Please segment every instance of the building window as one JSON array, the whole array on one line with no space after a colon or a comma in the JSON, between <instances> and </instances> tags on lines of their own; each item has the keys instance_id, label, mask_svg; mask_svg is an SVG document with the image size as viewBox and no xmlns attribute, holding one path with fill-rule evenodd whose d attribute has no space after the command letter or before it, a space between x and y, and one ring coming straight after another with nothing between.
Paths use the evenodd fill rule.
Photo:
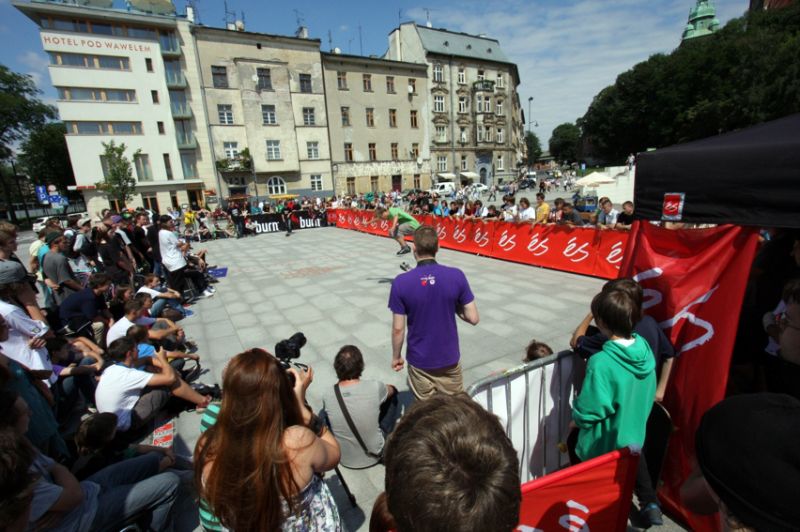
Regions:
<instances>
[{"instance_id":1,"label":"building window","mask_svg":"<svg viewBox=\"0 0 800 532\"><path fill-rule=\"evenodd\" d=\"M379 180L378 176L371 176L370 179L370 187L372 192L374 193L378 193L379 191Z\"/></svg>"},{"instance_id":2,"label":"building window","mask_svg":"<svg viewBox=\"0 0 800 532\"><path fill-rule=\"evenodd\" d=\"M164 122L159 121L158 123L157 121L157 129L159 134L165 134L165 129Z\"/></svg>"},{"instance_id":3,"label":"building window","mask_svg":"<svg viewBox=\"0 0 800 532\"><path fill-rule=\"evenodd\" d=\"M461 155L461 162L460 167L462 171L466 171L468 168L468 159L466 155Z\"/></svg>"},{"instance_id":4,"label":"building window","mask_svg":"<svg viewBox=\"0 0 800 532\"><path fill-rule=\"evenodd\" d=\"M397 126L397 113L396 109L389 109L389 127L396 128Z\"/></svg>"},{"instance_id":5,"label":"building window","mask_svg":"<svg viewBox=\"0 0 800 532\"><path fill-rule=\"evenodd\" d=\"M355 182L355 177L350 176L346 178L346 186L347 192L345 192L349 195L355 195L356 191Z\"/></svg>"},{"instance_id":6,"label":"building window","mask_svg":"<svg viewBox=\"0 0 800 532\"><path fill-rule=\"evenodd\" d=\"M150 58L145 58L146 67L146 71L149 72L153 72L153 66L152 59Z\"/></svg>"},{"instance_id":7,"label":"building window","mask_svg":"<svg viewBox=\"0 0 800 532\"><path fill-rule=\"evenodd\" d=\"M421 178L420 174L414 174L413 177L413 187L417 189L421 189Z\"/></svg>"},{"instance_id":8,"label":"building window","mask_svg":"<svg viewBox=\"0 0 800 532\"><path fill-rule=\"evenodd\" d=\"M497 156L497 162L496 166L497 170L504 170L504 158L502 154L501 154Z\"/></svg>"},{"instance_id":9,"label":"building window","mask_svg":"<svg viewBox=\"0 0 800 532\"><path fill-rule=\"evenodd\" d=\"M445 111L444 104L444 96L442 95L435 95L434 98L434 112L438 112L440 113Z\"/></svg>"},{"instance_id":10,"label":"building window","mask_svg":"<svg viewBox=\"0 0 800 532\"><path fill-rule=\"evenodd\" d=\"M481 113L483 112L483 96L479 94L475 96L476 100L476 112Z\"/></svg>"},{"instance_id":11,"label":"building window","mask_svg":"<svg viewBox=\"0 0 800 532\"><path fill-rule=\"evenodd\" d=\"M323 189L322 180L322 176L317 174L310 176L311 190L314 191L320 191Z\"/></svg>"},{"instance_id":12,"label":"building window","mask_svg":"<svg viewBox=\"0 0 800 532\"><path fill-rule=\"evenodd\" d=\"M110 171L110 170L107 157L103 155L100 155L99 157L101 165L102 172L104 179L107 179L109 175Z\"/></svg>"},{"instance_id":13,"label":"building window","mask_svg":"<svg viewBox=\"0 0 800 532\"><path fill-rule=\"evenodd\" d=\"M315 109L312 107L305 107L302 109L303 115L303 124L306 126L315 126Z\"/></svg>"},{"instance_id":14,"label":"building window","mask_svg":"<svg viewBox=\"0 0 800 532\"><path fill-rule=\"evenodd\" d=\"M228 83L227 70L225 66L211 66L212 78L212 84L214 88L228 88Z\"/></svg>"},{"instance_id":15,"label":"building window","mask_svg":"<svg viewBox=\"0 0 800 532\"><path fill-rule=\"evenodd\" d=\"M492 133L493 129L490 127L486 127L485 130L485 138L486 142L492 142Z\"/></svg>"},{"instance_id":16,"label":"building window","mask_svg":"<svg viewBox=\"0 0 800 532\"><path fill-rule=\"evenodd\" d=\"M498 88L504 88L504 77L503 73L498 73L497 78L497 82L496 84Z\"/></svg>"},{"instance_id":17,"label":"building window","mask_svg":"<svg viewBox=\"0 0 800 532\"><path fill-rule=\"evenodd\" d=\"M496 141L499 143L504 143L504 129L502 128L498 128L496 134Z\"/></svg>"},{"instance_id":18,"label":"building window","mask_svg":"<svg viewBox=\"0 0 800 532\"><path fill-rule=\"evenodd\" d=\"M142 195L143 204L143 208L151 210L155 212L159 212L157 197L154 195L148 196Z\"/></svg>"},{"instance_id":19,"label":"building window","mask_svg":"<svg viewBox=\"0 0 800 532\"><path fill-rule=\"evenodd\" d=\"M224 142L223 144L225 156L228 159L233 159L237 158L239 154L238 149L238 142Z\"/></svg>"},{"instance_id":20,"label":"building window","mask_svg":"<svg viewBox=\"0 0 800 532\"><path fill-rule=\"evenodd\" d=\"M467 113L468 111L468 102L467 97L463 96L459 97L459 113Z\"/></svg>"},{"instance_id":21,"label":"building window","mask_svg":"<svg viewBox=\"0 0 800 532\"><path fill-rule=\"evenodd\" d=\"M280 144L280 140L266 140L267 156L267 160L281 160Z\"/></svg>"},{"instance_id":22,"label":"building window","mask_svg":"<svg viewBox=\"0 0 800 532\"><path fill-rule=\"evenodd\" d=\"M319 144L316 140L312 142L307 142L307 153L308 159L319 159Z\"/></svg>"},{"instance_id":23,"label":"building window","mask_svg":"<svg viewBox=\"0 0 800 532\"><path fill-rule=\"evenodd\" d=\"M345 161L353 161L353 150L352 143L344 143L344 155Z\"/></svg>"},{"instance_id":24,"label":"building window","mask_svg":"<svg viewBox=\"0 0 800 532\"><path fill-rule=\"evenodd\" d=\"M416 79L414 78L410 78L409 77L408 82L409 93L414 94L416 94Z\"/></svg>"},{"instance_id":25,"label":"building window","mask_svg":"<svg viewBox=\"0 0 800 532\"><path fill-rule=\"evenodd\" d=\"M65 123L67 134L76 135L138 135L142 134L141 122L105 122L83 121L70 121Z\"/></svg>"},{"instance_id":26,"label":"building window","mask_svg":"<svg viewBox=\"0 0 800 532\"><path fill-rule=\"evenodd\" d=\"M446 172L447 170L447 157L445 156L438 156L437 161L437 170L440 172Z\"/></svg>"},{"instance_id":27,"label":"building window","mask_svg":"<svg viewBox=\"0 0 800 532\"><path fill-rule=\"evenodd\" d=\"M119 70L130 70L130 65L128 57L78 54L59 52L49 52L50 62L52 65L59 66L74 67L92 69Z\"/></svg>"},{"instance_id":28,"label":"building window","mask_svg":"<svg viewBox=\"0 0 800 532\"><path fill-rule=\"evenodd\" d=\"M376 161L377 159L376 144L374 143L369 143L368 146L369 160L372 161Z\"/></svg>"},{"instance_id":29,"label":"building window","mask_svg":"<svg viewBox=\"0 0 800 532\"><path fill-rule=\"evenodd\" d=\"M446 142L447 138L446 131L446 127L442 125L437 125L436 127L435 125L436 141L439 142Z\"/></svg>"},{"instance_id":30,"label":"building window","mask_svg":"<svg viewBox=\"0 0 800 532\"><path fill-rule=\"evenodd\" d=\"M342 126L350 126L350 120L349 107L341 107Z\"/></svg>"},{"instance_id":31,"label":"building window","mask_svg":"<svg viewBox=\"0 0 800 532\"><path fill-rule=\"evenodd\" d=\"M461 143L465 143L468 141L467 132L466 128L461 126L460 131L460 141Z\"/></svg>"},{"instance_id":32,"label":"building window","mask_svg":"<svg viewBox=\"0 0 800 532\"><path fill-rule=\"evenodd\" d=\"M173 174L171 164L170 157L168 153L164 153L163 155L163 159L165 170L166 176L168 180L172 180L173 178Z\"/></svg>"},{"instance_id":33,"label":"building window","mask_svg":"<svg viewBox=\"0 0 800 532\"><path fill-rule=\"evenodd\" d=\"M310 74L299 74L300 92L303 93L312 93L312 83Z\"/></svg>"},{"instance_id":34,"label":"building window","mask_svg":"<svg viewBox=\"0 0 800 532\"><path fill-rule=\"evenodd\" d=\"M442 82L443 80L443 68L441 64L438 63L433 65L433 81L438 82Z\"/></svg>"},{"instance_id":35,"label":"building window","mask_svg":"<svg viewBox=\"0 0 800 532\"><path fill-rule=\"evenodd\" d=\"M363 91L366 92L372 92L371 74L363 74Z\"/></svg>"},{"instance_id":36,"label":"building window","mask_svg":"<svg viewBox=\"0 0 800 532\"><path fill-rule=\"evenodd\" d=\"M193 152L181 152L181 162L183 173L185 179L194 178L198 177L197 167L197 163L196 154Z\"/></svg>"},{"instance_id":37,"label":"building window","mask_svg":"<svg viewBox=\"0 0 800 532\"><path fill-rule=\"evenodd\" d=\"M484 100L484 110L487 114L492 112L492 100L491 98L487 96Z\"/></svg>"},{"instance_id":38,"label":"building window","mask_svg":"<svg viewBox=\"0 0 800 532\"><path fill-rule=\"evenodd\" d=\"M338 71L337 74L337 85L339 90L346 90L348 89L347 84L347 73L342 71Z\"/></svg>"},{"instance_id":39,"label":"building window","mask_svg":"<svg viewBox=\"0 0 800 532\"><path fill-rule=\"evenodd\" d=\"M270 69L266 68L257 68L257 90L272 90L271 75Z\"/></svg>"},{"instance_id":40,"label":"building window","mask_svg":"<svg viewBox=\"0 0 800 532\"><path fill-rule=\"evenodd\" d=\"M272 176L268 181L268 194L273 195L286 194L286 183L281 177L277 176Z\"/></svg>"},{"instance_id":41,"label":"building window","mask_svg":"<svg viewBox=\"0 0 800 532\"><path fill-rule=\"evenodd\" d=\"M411 154L412 158L416 159L415 160L419 158L419 144L417 143L412 143Z\"/></svg>"},{"instance_id":42,"label":"building window","mask_svg":"<svg viewBox=\"0 0 800 532\"><path fill-rule=\"evenodd\" d=\"M482 125L478 125L477 128L477 142L483 142L484 140L484 126Z\"/></svg>"},{"instance_id":43,"label":"building window","mask_svg":"<svg viewBox=\"0 0 800 532\"><path fill-rule=\"evenodd\" d=\"M485 71L481 69L477 71L477 80L479 81L483 81L485 78Z\"/></svg>"},{"instance_id":44,"label":"building window","mask_svg":"<svg viewBox=\"0 0 800 532\"><path fill-rule=\"evenodd\" d=\"M220 124L225 125L231 125L234 123L233 116L232 105L218 105L218 115Z\"/></svg>"},{"instance_id":45,"label":"building window","mask_svg":"<svg viewBox=\"0 0 800 532\"><path fill-rule=\"evenodd\" d=\"M159 95L157 90L152 90L151 93L152 103L157 104L159 104Z\"/></svg>"},{"instance_id":46,"label":"building window","mask_svg":"<svg viewBox=\"0 0 800 532\"><path fill-rule=\"evenodd\" d=\"M392 94L396 93L395 92L395 86L394 77L392 76L387 76L386 79L386 87L387 93Z\"/></svg>"},{"instance_id":47,"label":"building window","mask_svg":"<svg viewBox=\"0 0 800 532\"><path fill-rule=\"evenodd\" d=\"M276 113L276 109L275 105L261 105L262 117L262 121L263 125L277 125Z\"/></svg>"},{"instance_id":48,"label":"building window","mask_svg":"<svg viewBox=\"0 0 800 532\"><path fill-rule=\"evenodd\" d=\"M367 127L374 127L374 109L372 108L366 108L366 123Z\"/></svg>"},{"instance_id":49,"label":"building window","mask_svg":"<svg viewBox=\"0 0 800 532\"><path fill-rule=\"evenodd\" d=\"M133 157L136 170L137 176L138 181L152 181L152 174L150 165L149 160L149 156L146 154L137 154Z\"/></svg>"},{"instance_id":50,"label":"building window","mask_svg":"<svg viewBox=\"0 0 800 532\"><path fill-rule=\"evenodd\" d=\"M417 111L415 110L411 110L410 113L410 127L413 128L418 128L418 124Z\"/></svg>"},{"instance_id":51,"label":"building window","mask_svg":"<svg viewBox=\"0 0 800 532\"><path fill-rule=\"evenodd\" d=\"M391 143L390 148L391 146L391 159L395 161L398 160L399 156L399 150L398 143Z\"/></svg>"},{"instance_id":52,"label":"building window","mask_svg":"<svg viewBox=\"0 0 800 532\"><path fill-rule=\"evenodd\" d=\"M58 87L58 96L60 100L71 101L111 102L136 102L136 94L135 90L117 89L85 88L71 87L66 88Z\"/></svg>"},{"instance_id":53,"label":"building window","mask_svg":"<svg viewBox=\"0 0 800 532\"><path fill-rule=\"evenodd\" d=\"M498 115L502 115L503 113L503 101L499 98L496 102L496 109L495 113Z\"/></svg>"},{"instance_id":54,"label":"building window","mask_svg":"<svg viewBox=\"0 0 800 532\"><path fill-rule=\"evenodd\" d=\"M466 75L464 67L459 67L458 72L458 84L466 84Z\"/></svg>"}]
</instances>

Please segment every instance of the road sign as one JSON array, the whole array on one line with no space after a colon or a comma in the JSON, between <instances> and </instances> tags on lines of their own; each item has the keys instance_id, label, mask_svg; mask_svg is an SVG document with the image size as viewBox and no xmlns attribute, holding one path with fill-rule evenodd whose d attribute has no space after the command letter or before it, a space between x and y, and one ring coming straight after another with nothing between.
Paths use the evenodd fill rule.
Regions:
<instances>
[{"instance_id":1,"label":"road sign","mask_svg":"<svg viewBox=\"0 0 800 532\"><path fill-rule=\"evenodd\" d=\"M61 203L61 199L62 199L60 195L50 195L49 198L49 203L52 205L56 205Z\"/></svg>"},{"instance_id":2,"label":"road sign","mask_svg":"<svg viewBox=\"0 0 800 532\"><path fill-rule=\"evenodd\" d=\"M49 200L46 186L42 185L36 185L35 188L37 199L40 204L45 204L49 203Z\"/></svg>"}]
</instances>

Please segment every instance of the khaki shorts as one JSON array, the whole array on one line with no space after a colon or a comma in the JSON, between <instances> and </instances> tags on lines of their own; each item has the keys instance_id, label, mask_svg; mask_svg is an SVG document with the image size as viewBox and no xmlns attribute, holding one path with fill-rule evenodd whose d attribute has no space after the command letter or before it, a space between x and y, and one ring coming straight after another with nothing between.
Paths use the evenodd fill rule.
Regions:
<instances>
[{"instance_id":1,"label":"khaki shorts","mask_svg":"<svg viewBox=\"0 0 800 532\"><path fill-rule=\"evenodd\" d=\"M413 227L411 222L405 222L395 227L394 235L395 237L400 236L412 236L417 228Z\"/></svg>"},{"instance_id":2,"label":"khaki shorts","mask_svg":"<svg viewBox=\"0 0 800 532\"><path fill-rule=\"evenodd\" d=\"M428 398L438 393L453 395L464 391L463 386L463 377L460 362L454 366L433 370L424 370L408 364L408 376L409 386L412 392L417 399L423 399Z\"/></svg>"}]
</instances>

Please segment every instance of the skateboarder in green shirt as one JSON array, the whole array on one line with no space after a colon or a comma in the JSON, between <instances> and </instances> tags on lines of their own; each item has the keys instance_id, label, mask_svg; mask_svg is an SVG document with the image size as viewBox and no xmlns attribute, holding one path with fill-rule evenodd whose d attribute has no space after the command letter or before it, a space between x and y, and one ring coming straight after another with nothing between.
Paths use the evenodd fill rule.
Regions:
<instances>
[{"instance_id":1,"label":"skateboarder in green shirt","mask_svg":"<svg viewBox=\"0 0 800 532\"><path fill-rule=\"evenodd\" d=\"M397 241L401 248L396 255L402 255L412 251L411 247L404 239L405 236L413 235L414 232L421 224L412 216L400 208L396 207L389 207L388 209L383 207L379 207L375 209L375 218L386 220L392 219L392 224L388 231L389 236Z\"/></svg>"}]
</instances>

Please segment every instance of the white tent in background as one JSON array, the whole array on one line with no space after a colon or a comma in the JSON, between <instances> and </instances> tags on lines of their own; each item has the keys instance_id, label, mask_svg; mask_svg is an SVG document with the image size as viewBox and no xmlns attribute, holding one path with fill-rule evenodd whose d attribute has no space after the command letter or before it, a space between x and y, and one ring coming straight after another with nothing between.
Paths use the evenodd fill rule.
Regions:
<instances>
[{"instance_id":1,"label":"white tent in background","mask_svg":"<svg viewBox=\"0 0 800 532\"><path fill-rule=\"evenodd\" d=\"M581 186L596 187L603 184L612 184L616 182L614 179L605 174L601 172L593 172L577 180L575 183L576 186Z\"/></svg>"}]
</instances>

